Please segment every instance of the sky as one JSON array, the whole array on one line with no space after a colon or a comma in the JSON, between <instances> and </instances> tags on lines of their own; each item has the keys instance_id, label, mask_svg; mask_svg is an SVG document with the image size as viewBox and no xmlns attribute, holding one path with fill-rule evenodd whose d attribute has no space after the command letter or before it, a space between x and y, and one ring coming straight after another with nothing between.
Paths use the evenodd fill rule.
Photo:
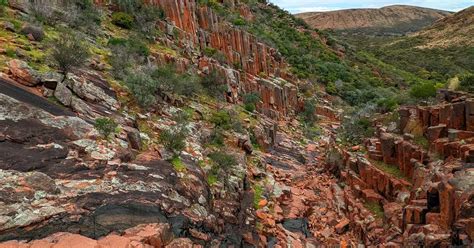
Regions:
<instances>
[{"instance_id":1,"label":"sky","mask_svg":"<svg viewBox=\"0 0 474 248\"><path fill-rule=\"evenodd\" d=\"M282 8L287 10L292 13L297 13L315 11L327 11L354 8L377 8L389 5L401 4L406 5L411 5L432 8L453 11L458 11L474 5L474 0L397 0L325 0L270 0L270 2L277 5Z\"/></svg>"}]
</instances>

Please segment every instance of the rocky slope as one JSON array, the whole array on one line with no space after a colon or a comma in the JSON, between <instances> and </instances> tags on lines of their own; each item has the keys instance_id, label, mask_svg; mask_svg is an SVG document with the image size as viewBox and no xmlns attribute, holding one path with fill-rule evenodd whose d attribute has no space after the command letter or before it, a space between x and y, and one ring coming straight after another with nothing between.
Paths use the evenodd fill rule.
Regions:
<instances>
[{"instance_id":1,"label":"rocky slope","mask_svg":"<svg viewBox=\"0 0 474 248\"><path fill-rule=\"evenodd\" d=\"M450 12L411 6L397 5L384 7L379 9L353 9L336 11L305 13L297 14L296 16L303 19L312 27L324 30L329 29L331 30L373 33L381 33L404 34L410 32L415 32L433 24L436 21L450 15Z\"/></svg>"},{"instance_id":2,"label":"rocky slope","mask_svg":"<svg viewBox=\"0 0 474 248\"><path fill-rule=\"evenodd\" d=\"M50 52L46 42L64 32L53 25L24 29L32 25L29 17L33 15L28 1L9 1L0 32L0 150L0 242L0 247L269 247L367 246L465 245L472 244L472 207L470 169L458 165L469 161L471 114L469 96L446 93L439 105L429 108L401 109L400 134L407 133L403 142L394 134L386 139L377 131L377 137L366 142L367 150L361 146L349 147L336 143L342 115L335 98L319 90L315 108L309 108L304 83L292 74L289 65L276 49L224 18L221 4L202 5L192 0L148 1L149 6L159 6L164 16L152 20L157 35L145 45L151 50L144 61L149 67L170 64L180 72L189 71L202 78L214 71L219 73L212 83L228 86L220 93L226 101L200 93L186 97L157 91L154 104L148 107L140 106L130 87L113 73L110 58L114 52L107 43L137 34L111 23L118 6L105 1L95 1L95 7L105 12L98 33L81 32L92 53L86 64L73 69L63 76L56 67L41 56ZM444 157L452 157L448 164L425 159L423 149L410 144L410 133L420 125L424 135L436 141L436 151ZM256 8L269 8L264 4L251 6L237 1L225 1L225 7L251 22ZM368 158L386 161L400 168L408 179L396 177L373 167ZM165 142L163 137L177 128L186 129L182 149L179 153L165 145L179 139L179 134ZM260 96L253 109L245 109L242 104L250 92ZM99 122L105 118L115 122L110 135L105 138ZM344 55L323 45L325 53ZM414 169L433 171L429 176ZM313 32L315 41L322 42L320 36Z\"/></svg>"}]
</instances>

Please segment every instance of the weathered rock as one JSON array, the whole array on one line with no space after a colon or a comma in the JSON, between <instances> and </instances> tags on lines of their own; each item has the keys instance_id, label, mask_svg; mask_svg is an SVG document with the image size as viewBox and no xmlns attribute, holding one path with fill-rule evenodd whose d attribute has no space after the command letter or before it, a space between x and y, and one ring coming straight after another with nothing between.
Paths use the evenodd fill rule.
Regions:
<instances>
[{"instance_id":1,"label":"weathered rock","mask_svg":"<svg viewBox=\"0 0 474 248\"><path fill-rule=\"evenodd\" d=\"M15 32L15 28L13 24L10 22L4 21L3 24L4 29L11 32Z\"/></svg>"},{"instance_id":2,"label":"weathered rock","mask_svg":"<svg viewBox=\"0 0 474 248\"><path fill-rule=\"evenodd\" d=\"M139 130L129 127L124 127L124 131L125 130L127 134L127 138L129 142L131 147L136 150L141 150L142 148L142 142Z\"/></svg>"},{"instance_id":3,"label":"weathered rock","mask_svg":"<svg viewBox=\"0 0 474 248\"><path fill-rule=\"evenodd\" d=\"M41 75L41 82L45 88L53 90L55 90L58 84L62 82L64 77L63 75L55 72L48 72Z\"/></svg>"},{"instance_id":4,"label":"weathered rock","mask_svg":"<svg viewBox=\"0 0 474 248\"><path fill-rule=\"evenodd\" d=\"M144 225L140 225L136 227L128 229L125 232L124 237L130 238L132 241L136 241L156 247L163 247L170 243L173 239L173 235L170 228L169 224L148 224Z\"/></svg>"},{"instance_id":5,"label":"weathered rock","mask_svg":"<svg viewBox=\"0 0 474 248\"><path fill-rule=\"evenodd\" d=\"M32 87L35 86L40 83L40 76L37 71L36 71L29 66L25 61L17 60L19 59L15 59L8 62L9 69L13 79L18 82L24 85Z\"/></svg>"},{"instance_id":6,"label":"weathered rock","mask_svg":"<svg viewBox=\"0 0 474 248\"><path fill-rule=\"evenodd\" d=\"M74 96L73 95L71 91L65 84L61 83L59 84L58 84L54 92L54 94L55 98L59 100L63 105L67 106L71 106L72 100Z\"/></svg>"},{"instance_id":7,"label":"weathered rock","mask_svg":"<svg viewBox=\"0 0 474 248\"><path fill-rule=\"evenodd\" d=\"M35 41L42 41L44 38L44 33L43 28L29 24L25 24L22 28L21 31L21 33L27 36L31 39Z\"/></svg>"},{"instance_id":8,"label":"weathered rock","mask_svg":"<svg viewBox=\"0 0 474 248\"><path fill-rule=\"evenodd\" d=\"M68 74L64 82L65 85L74 92L77 96L86 101L93 103L98 103L102 104L112 110L117 110L120 106L117 100L112 96L106 93L106 91L100 87L96 86L91 80L88 75L83 75L77 76L79 75Z\"/></svg>"}]
</instances>

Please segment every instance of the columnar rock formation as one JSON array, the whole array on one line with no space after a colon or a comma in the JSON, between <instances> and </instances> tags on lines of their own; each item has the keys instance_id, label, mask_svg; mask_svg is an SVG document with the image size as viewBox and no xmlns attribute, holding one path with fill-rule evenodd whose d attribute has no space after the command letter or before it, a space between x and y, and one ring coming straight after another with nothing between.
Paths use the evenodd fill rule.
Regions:
<instances>
[{"instance_id":1,"label":"columnar rock formation","mask_svg":"<svg viewBox=\"0 0 474 248\"><path fill-rule=\"evenodd\" d=\"M173 61L186 68L196 64L202 71L217 70L225 78L229 88L229 100L234 103L241 100L243 94L253 92L260 93L263 103L257 106L258 110L273 118L280 118L294 114L297 110L298 103L296 81L288 72L288 66L277 50L261 42L253 35L232 25L216 14L213 9L205 5L200 5L194 0L151 0L147 2L161 8L166 16L165 20L159 22L158 26L161 30L179 41L179 46L190 54L201 54L195 58L168 58L164 61ZM218 54L224 61L207 57L204 51L209 50ZM230 5L241 10L244 5L240 6L238 1L230 3ZM170 56L163 54L155 54L158 60L164 60L159 57ZM110 1L96 0L96 4L104 4ZM247 18L251 18L245 9Z\"/></svg>"},{"instance_id":2,"label":"columnar rock formation","mask_svg":"<svg viewBox=\"0 0 474 248\"><path fill-rule=\"evenodd\" d=\"M385 221L399 229L398 238L391 241L408 246L423 245L428 247L458 245L464 246L471 245L474 238L474 216L472 207L474 203L474 171L471 167L474 139L471 131L474 121L471 117L471 96L457 92L439 91L439 97L442 103L427 107L416 106L400 108L399 133L388 133L385 127L377 126L377 137L367 140L366 147L368 154L364 156L341 150L337 153L342 154L342 164L331 163L327 164L331 170L340 174L347 183L367 201L381 204L385 212Z\"/></svg>"}]
</instances>

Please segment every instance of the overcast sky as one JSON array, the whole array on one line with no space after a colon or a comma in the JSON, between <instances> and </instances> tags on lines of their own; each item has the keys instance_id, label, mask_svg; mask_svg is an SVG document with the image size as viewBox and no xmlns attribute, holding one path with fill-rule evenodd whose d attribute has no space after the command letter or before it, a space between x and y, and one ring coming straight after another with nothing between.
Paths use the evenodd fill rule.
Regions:
<instances>
[{"instance_id":1,"label":"overcast sky","mask_svg":"<svg viewBox=\"0 0 474 248\"><path fill-rule=\"evenodd\" d=\"M474 5L474 0L397 0L399 1L393 0L271 0L269 1L293 13L307 12L312 11L326 11L353 8L376 8L390 5L399 4L419 6L452 11L458 11L468 7Z\"/></svg>"}]
</instances>

